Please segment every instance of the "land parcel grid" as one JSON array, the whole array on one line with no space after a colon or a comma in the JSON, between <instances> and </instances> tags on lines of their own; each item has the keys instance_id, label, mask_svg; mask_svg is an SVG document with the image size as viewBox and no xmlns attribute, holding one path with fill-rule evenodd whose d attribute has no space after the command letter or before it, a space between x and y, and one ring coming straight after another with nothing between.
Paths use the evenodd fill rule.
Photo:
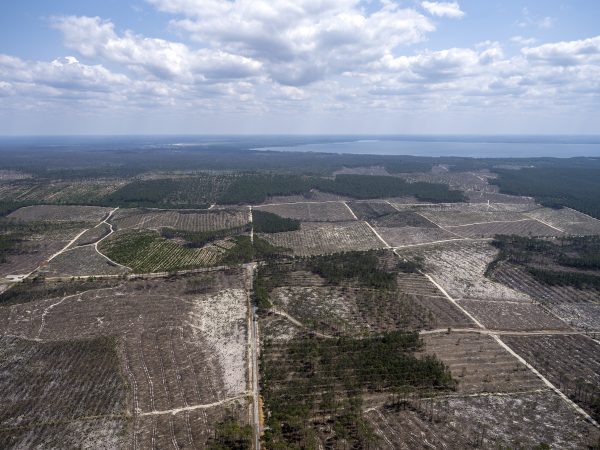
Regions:
<instances>
[{"instance_id":1,"label":"land parcel grid","mask_svg":"<svg viewBox=\"0 0 600 450\"><path fill-rule=\"evenodd\" d=\"M600 420L600 344L585 335L560 335L520 336L516 335L504 337L505 342L573 400L585 409L596 421Z\"/></svg>"},{"instance_id":2,"label":"land parcel grid","mask_svg":"<svg viewBox=\"0 0 600 450\"><path fill-rule=\"evenodd\" d=\"M316 448L321 447L340 448L349 447L363 448L377 445L376 437L363 418L363 405L370 396L387 396L396 389L438 392L452 389L453 382L444 364L432 356L418 358L413 355L422 345L417 333L390 332L382 335L358 339L349 338L329 339L306 336L285 342L266 340L261 351L261 391L265 404L267 429L263 438L267 448Z\"/></svg>"},{"instance_id":3,"label":"land parcel grid","mask_svg":"<svg viewBox=\"0 0 600 450\"><path fill-rule=\"evenodd\" d=\"M360 251L378 249L385 247L382 241L375 235L370 227L364 222L353 221L351 222L321 223L313 222L301 222L301 230L269 234L259 234L261 238L278 247L291 249L294 255L301 256L307 256L323 254L329 254L346 251Z\"/></svg>"},{"instance_id":4,"label":"land parcel grid","mask_svg":"<svg viewBox=\"0 0 600 450\"><path fill-rule=\"evenodd\" d=\"M366 411L365 418L379 439L377 448L388 450L424 448L424 442L430 448L464 449L479 448L489 449L510 448L538 448L575 449L592 448L597 444L600 433L594 426L587 422L555 394L549 391L512 394L497 396L448 397L414 402L410 406L394 408L373 408Z\"/></svg>"},{"instance_id":5,"label":"land parcel grid","mask_svg":"<svg viewBox=\"0 0 600 450\"><path fill-rule=\"evenodd\" d=\"M511 236L498 236L492 243L499 251L498 255L490 264L486 273L489 278L527 294L542 304L555 315L571 325L585 332L600 331L600 265L598 260L600 252L600 236L574 236L555 239L534 239Z\"/></svg>"},{"instance_id":6,"label":"land parcel grid","mask_svg":"<svg viewBox=\"0 0 600 450\"><path fill-rule=\"evenodd\" d=\"M46 298L42 287L36 288L43 297L23 298L28 303L19 303L19 296L13 298L11 306L0 306L0 319L2 363L11 365L10 376L0 378L2 403L6 404L15 392L34 392L15 408L3 409L2 440L17 448L29 447L29 443L38 442L41 448L57 447L55 439L80 445L86 438L81 435L89 431L95 447L169 448L206 447L211 438L220 433L219 427L229 416L243 428L247 422L247 359L248 331L247 327L249 278L243 269L210 272L198 275L163 279L111 280L94 287L90 281L61 282L62 289L48 291ZM91 352L102 342L111 342L107 350ZM33 383L24 384L27 372L37 374ZM52 401L55 397L64 406L54 411ZM72 283L81 286L87 282L87 290L70 289ZM32 429L18 428L31 423Z\"/></svg>"},{"instance_id":7,"label":"land parcel grid","mask_svg":"<svg viewBox=\"0 0 600 450\"><path fill-rule=\"evenodd\" d=\"M410 264L402 265L395 254L389 250L365 252L352 252L298 259L286 263L276 262L259 267L257 283L265 292L264 296L272 306L271 313L307 330L330 336L358 336L397 330L414 330L461 326L466 327L474 326L473 322L454 305L441 295L433 285Z\"/></svg>"},{"instance_id":8,"label":"land parcel grid","mask_svg":"<svg viewBox=\"0 0 600 450\"><path fill-rule=\"evenodd\" d=\"M379 448L382 444L363 411L385 404L389 406L399 398L421 398L455 391L457 381L432 353L427 344L428 336L422 339L415 330L452 325L474 327L470 319L438 292L434 285L418 272L419 261L402 261L390 250L352 252L295 259L284 263L268 263L258 269L255 286L260 315L262 388L266 421L269 428L265 435L266 448L311 448L321 446L332 448ZM527 370L524 377L532 377L536 386L537 379ZM386 362L377 359L385 355Z\"/></svg>"},{"instance_id":9,"label":"land parcel grid","mask_svg":"<svg viewBox=\"0 0 600 450\"><path fill-rule=\"evenodd\" d=\"M0 281L9 281L27 276L68 245L73 239L86 230L94 227L109 214L110 210L105 208L69 206L36 206L18 209L5 218L0 218L0 241L3 248L0 257Z\"/></svg>"},{"instance_id":10,"label":"land parcel grid","mask_svg":"<svg viewBox=\"0 0 600 450\"><path fill-rule=\"evenodd\" d=\"M118 230L98 245L98 250L115 262L139 273L184 270L219 265L232 254L236 254L243 243L238 239L247 235L249 231L249 211L229 210L201 211L197 210L170 210L127 209L117 211L111 218L111 224Z\"/></svg>"},{"instance_id":11,"label":"land parcel grid","mask_svg":"<svg viewBox=\"0 0 600 450\"><path fill-rule=\"evenodd\" d=\"M211 231L243 227L248 223L248 215L246 211L223 209L207 211L197 210L163 210L141 209L120 209L115 214L112 220L113 225L119 230L130 229L148 229L159 230L162 228L171 228L177 230L195 232Z\"/></svg>"},{"instance_id":12,"label":"land parcel grid","mask_svg":"<svg viewBox=\"0 0 600 450\"><path fill-rule=\"evenodd\" d=\"M259 206L254 207L255 209L273 213L285 218L289 218L309 222L342 222L355 220L355 217L350 209L342 202L324 202L320 203L312 202L300 203L278 204Z\"/></svg>"},{"instance_id":13,"label":"land parcel grid","mask_svg":"<svg viewBox=\"0 0 600 450\"><path fill-rule=\"evenodd\" d=\"M486 241L455 241L397 250L400 256L410 258L423 258L426 272L442 285L452 298L488 328L500 330L567 330L568 325L550 313L527 294L503 284L489 279L485 275L488 266L497 256L498 250Z\"/></svg>"}]
</instances>

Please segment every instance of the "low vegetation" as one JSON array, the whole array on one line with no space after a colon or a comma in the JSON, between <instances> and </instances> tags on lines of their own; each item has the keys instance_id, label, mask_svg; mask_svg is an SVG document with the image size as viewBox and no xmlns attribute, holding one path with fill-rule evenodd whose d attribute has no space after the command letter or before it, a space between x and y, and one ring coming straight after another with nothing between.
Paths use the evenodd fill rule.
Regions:
<instances>
[{"instance_id":1,"label":"low vegetation","mask_svg":"<svg viewBox=\"0 0 600 450\"><path fill-rule=\"evenodd\" d=\"M25 303L51 298L60 297L76 294L89 290L112 286L117 284L116 280L109 281L89 280L77 280L54 282L46 281L41 277L27 279L20 283L15 284L9 289L0 294L0 306L8 306L16 304Z\"/></svg>"},{"instance_id":2,"label":"low vegetation","mask_svg":"<svg viewBox=\"0 0 600 450\"><path fill-rule=\"evenodd\" d=\"M166 227L161 229L161 236L166 239L180 239L185 241L184 246L191 248L201 248L211 242L229 237L235 236L248 231L248 227L239 227L219 230L199 232L180 230Z\"/></svg>"}]
</instances>

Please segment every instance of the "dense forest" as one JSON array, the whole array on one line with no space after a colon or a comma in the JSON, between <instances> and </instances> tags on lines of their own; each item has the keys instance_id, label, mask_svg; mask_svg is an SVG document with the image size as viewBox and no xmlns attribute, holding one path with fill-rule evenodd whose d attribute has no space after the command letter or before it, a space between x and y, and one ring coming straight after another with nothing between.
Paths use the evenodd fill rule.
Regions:
<instances>
[{"instance_id":1,"label":"dense forest","mask_svg":"<svg viewBox=\"0 0 600 450\"><path fill-rule=\"evenodd\" d=\"M218 203L229 204L262 203L270 196L287 195L302 195L309 198L312 190L316 190L359 199L368 199L405 196L414 196L421 201L440 202L458 202L465 201L463 194L459 191L450 190L447 185L434 183L408 183L398 177L362 175L337 175L334 179L318 177L310 177L294 175L262 174L246 174L235 179L218 199Z\"/></svg>"},{"instance_id":2,"label":"dense forest","mask_svg":"<svg viewBox=\"0 0 600 450\"><path fill-rule=\"evenodd\" d=\"M318 190L359 199L367 199L393 197L408 196L414 196L419 200L429 202L458 202L465 201L463 194L459 191L449 190L448 186L443 184L418 182L416 183L408 183L399 178L383 176L349 175L337 175L334 180L326 179L321 179L315 180L314 185Z\"/></svg>"},{"instance_id":3,"label":"dense forest","mask_svg":"<svg viewBox=\"0 0 600 450\"><path fill-rule=\"evenodd\" d=\"M255 232L268 233L274 233L299 230L301 225L300 221L295 219L285 218L273 213L254 209L252 214L253 218L253 227Z\"/></svg>"},{"instance_id":4,"label":"dense forest","mask_svg":"<svg viewBox=\"0 0 600 450\"><path fill-rule=\"evenodd\" d=\"M600 168L594 167L592 163L592 168L572 167L537 167L515 170L495 169L499 176L493 183L497 184L502 192L507 194L532 196L541 204L554 208L569 207L600 219Z\"/></svg>"},{"instance_id":5,"label":"dense forest","mask_svg":"<svg viewBox=\"0 0 600 450\"><path fill-rule=\"evenodd\" d=\"M354 280L365 286L374 288L391 289L396 288L396 279L395 274L381 269L377 251L364 252L354 251L352 252L338 253L331 255L317 256L306 259L305 263L308 269L314 273L320 275L330 283L335 285L339 284L343 281Z\"/></svg>"}]
</instances>

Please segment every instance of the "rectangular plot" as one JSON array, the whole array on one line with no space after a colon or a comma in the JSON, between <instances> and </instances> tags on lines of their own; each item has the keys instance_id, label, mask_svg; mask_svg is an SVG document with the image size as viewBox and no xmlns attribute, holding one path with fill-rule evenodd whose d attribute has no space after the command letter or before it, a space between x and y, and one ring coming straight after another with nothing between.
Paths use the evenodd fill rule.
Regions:
<instances>
[{"instance_id":1,"label":"rectangular plot","mask_svg":"<svg viewBox=\"0 0 600 450\"><path fill-rule=\"evenodd\" d=\"M491 275L493 279L523 292L551 307L555 303L575 303L600 302L600 292L595 289L579 289L569 286L551 286L537 281L528 271L523 268L507 262L503 261L495 267Z\"/></svg>"},{"instance_id":2,"label":"rectangular plot","mask_svg":"<svg viewBox=\"0 0 600 450\"><path fill-rule=\"evenodd\" d=\"M390 246L395 247L409 246L439 241L459 239L459 237L439 228L405 227L393 227L395 228L375 226L375 229Z\"/></svg>"},{"instance_id":3,"label":"rectangular plot","mask_svg":"<svg viewBox=\"0 0 600 450\"><path fill-rule=\"evenodd\" d=\"M490 329L503 330L568 330L569 328L567 324L547 312L539 304L521 302L517 303L511 302L487 301L475 300L460 300L459 303L464 308L485 326Z\"/></svg>"},{"instance_id":4,"label":"rectangular plot","mask_svg":"<svg viewBox=\"0 0 600 450\"><path fill-rule=\"evenodd\" d=\"M543 336L506 336L502 338L510 347L543 374L552 383L594 416L596 420L600 419L600 413L597 408L597 403L600 399L600 345L588 337L581 335L547 335Z\"/></svg>"},{"instance_id":5,"label":"rectangular plot","mask_svg":"<svg viewBox=\"0 0 600 450\"><path fill-rule=\"evenodd\" d=\"M88 206L69 206L47 205L38 205L20 208L7 216L11 218L26 221L77 221L100 222L106 217L111 210L111 208Z\"/></svg>"},{"instance_id":6,"label":"rectangular plot","mask_svg":"<svg viewBox=\"0 0 600 450\"><path fill-rule=\"evenodd\" d=\"M481 208L468 206L460 209L444 209L440 210L430 209L424 209L419 211L419 213L440 226L447 227L468 224L507 221L513 221L527 218L520 213L508 211L481 210Z\"/></svg>"},{"instance_id":7,"label":"rectangular plot","mask_svg":"<svg viewBox=\"0 0 600 450\"><path fill-rule=\"evenodd\" d=\"M526 237L531 236L559 236L563 234L562 232L544 224L536 220L521 220L514 222L495 222L466 225L452 226L445 226L446 229L466 238L490 238L496 235L517 235Z\"/></svg>"},{"instance_id":8,"label":"rectangular plot","mask_svg":"<svg viewBox=\"0 0 600 450\"><path fill-rule=\"evenodd\" d=\"M573 409L557 395L550 391L537 393L435 399L431 401L410 400L409 408L397 410L385 408L370 409L364 416L378 438L377 447L385 450L425 448L424 441L428 444L427 448L452 449L483 448L487 449L508 448L536 448L543 442L551 448L575 450L594 446L600 436L600 432Z\"/></svg>"},{"instance_id":9,"label":"rectangular plot","mask_svg":"<svg viewBox=\"0 0 600 450\"><path fill-rule=\"evenodd\" d=\"M260 210L273 213L285 218L297 219L297 220L317 222L338 222L356 220L351 211L341 202L327 202L325 203L303 203L285 204L258 206L255 208Z\"/></svg>"},{"instance_id":10,"label":"rectangular plot","mask_svg":"<svg viewBox=\"0 0 600 450\"><path fill-rule=\"evenodd\" d=\"M74 421L85 417L102 416L121 416L126 410L126 388L121 377L115 339L101 338L90 340L76 340L56 342L38 342L12 337L0 337L0 351L4 375L0 379L0 402L3 406L0 412L0 426L4 435L20 434L20 428L41 428L43 423ZM108 428L105 442L110 442L117 436L111 436ZM118 433L123 425L119 424L111 430Z\"/></svg>"},{"instance_id":11,"label":"rectangular plot","mask_svg":"<svg viewBox=\"0 0 600 450\"><path fill-rule=\"evenodd\" d=\"M564 302L558 302L548 305L548 308L557 316L570 325L584 331L592 331L596 332L600 331L600 302L586 302L582 303Z\"/></svg>"},{"instance_id":12,"label":"rectangular plot","mask_svg":"<svg viewBox=\"0 0 600 450\"><path fill-rule=\"evenodd\" d=\"M112 221L119 229L159 229L165 227L186 231L210 231L233 228L242 227L248 223L249 219L249 214L247 210L228 210L200 211L180 211L148 210L130 209L130 210L118 210Z\"/></svg>"},{"instance_id":13,"label":"rectangular plot","mask_svg":"<svg viewBox=\"0 0 600 450\"><path fill-rule=\"evenodd\" d=\"M425 261L425 271L430 275L455 299L464 298L472 298L490 300L503 300L531 302L531 298L527 294L485 277L485 272L489 263L493 261L496 257L498 250L486 242L456 241L396 250L400 256L406 255L406 258L423 257Z\"/></svg>"},{"instance_id":14,"label":"rectangular plot","mask_svg":"<svg viewBox=\"0 0 600 450\"><path fill-rule=\"evenodd\" d=\"M460 327L475 327L476 325L468 316L445 297L410 295L414 302L419 304L428 312L429 326L432 328L444 328L449 327L453 328Z\"/></svg>"},{"instance_id":15,"label":"rectangular plot","mask_svg":"<svg viewBox=\"0 0 600 450\"><path fill-rule=\"evenodd\" d=\"M391 214L398 211L389 204L385 202L347 202L348 206L352 209L354 213L358 218L360 220L367 220L386 215Z\"/></svg>"},{"instance_id":16,"label":"rectangular plot","mask_svg":"<svg viewBox=\"0 0 600 450\"><path fill-rule=\"evenodd\" d=\"M547 208L539 208L528 213L528 215L563 230L568 234L581 235L591 235L600 234L600 221L570 208L555 209Z\"/></svg>"},{"instance_id":17,"label":"rectangular plot","mask_svg":"<svg viewBox=\"0 0 600 450\"><path fill-rule=\"evenodd\" d=\"M302 223L301 230L288 232L261 235L261 237L274 245L292 249L295 255L302 256L307 256L348 251L358 251L385 248L383 244L366 224L362 222L348 222L336 224L328 224Z\"/></svg>"},{"instance_id":18,"label":"rectangular plot","mask_svg":"<svg viewBox=\"0 0 600 450\"><path fill-rule=\"evenodd\" d=\"M426 345L426 352L435 354L450 367L453 378L458 380L457 392L463 394L470 394L484 392L508 392L527 391L544 387L543 383L524 365L501 346L490 336L477 333L451 332L426 335L422 336Z\"/></svg>"}]
</instances>

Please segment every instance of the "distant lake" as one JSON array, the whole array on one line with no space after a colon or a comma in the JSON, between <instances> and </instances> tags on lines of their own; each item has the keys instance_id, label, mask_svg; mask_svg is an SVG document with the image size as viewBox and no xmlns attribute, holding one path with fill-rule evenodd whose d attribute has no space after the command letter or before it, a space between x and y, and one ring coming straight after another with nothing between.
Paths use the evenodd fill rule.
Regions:
<instances>
[{"instance_id":1,"label":"distant lake","mask_svg":"<svg viewBox=\"0 0 600 450\"><path fill-rule=\"evenodd\" d=\"M424 156L429 157L456 156L482 158L556 157L563 158L580 156L591 157L600 157L600 138L575 138L571 143L562 138L553 139L545 137L539 141L525 139L521 141L503 142L498 138L494 137L488 142L471 139L448 141L424 138L411 140L406 139L369 139L341 142L311 143L288 146L274 146L255 148L259 150L361 154L402 155Z\"/></svg>"},{"instance_id":2,"label":"distant lake","mask_svg":"<svg viewBox=\"0 0 600 450\"><path fill-rule=\"evenodd\" d=\"M62 147L66 149L101 150L177 149L191 151L214 150L257 150L385 155L408 155L430 157L456 156L482 158L583 157L600 157L600 135L594 136L497 135L484 136L472 135L289 135L152 135L137 136L0 136L0 151L4 148L26 147L47 148Z\"/></svg>"}]
</instances>

